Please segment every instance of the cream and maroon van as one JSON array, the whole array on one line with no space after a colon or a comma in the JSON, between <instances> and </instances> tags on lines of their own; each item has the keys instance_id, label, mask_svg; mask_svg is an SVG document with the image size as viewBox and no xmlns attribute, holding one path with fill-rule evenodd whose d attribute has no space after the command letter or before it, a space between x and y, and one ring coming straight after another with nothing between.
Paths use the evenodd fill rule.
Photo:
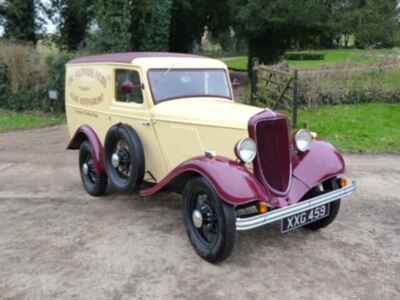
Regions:
<instances>
[{"instance_id":1,"label":"cream and maroon van","mask_svg":"<svg viewBox=\"0 0 400 300\"><path fill-rule=\"evenodd\" d=\"M291 135L286 116L274 111L235 102L227 66L219 60L185 54L136 52L84 57L73 60L67 64L66 85L66 112L71 139L68 149L79 149L79 167L84 189L93 196L101 196L107 191L107 184L122 192L139 192L141 196L148 197L162 190L181 193L183 197L183 215L189 238L198 255L211 262L221 261L229 256L234 246L237 231L248 230L279 221L284 233L303 226L315 230L329 225L335 218L339 210L341 199L352 193L356 188L354 183L344 177L345 165L343 158L331 144L316 138L315 134L303 128Z\"/></svg>"}]
</instances>

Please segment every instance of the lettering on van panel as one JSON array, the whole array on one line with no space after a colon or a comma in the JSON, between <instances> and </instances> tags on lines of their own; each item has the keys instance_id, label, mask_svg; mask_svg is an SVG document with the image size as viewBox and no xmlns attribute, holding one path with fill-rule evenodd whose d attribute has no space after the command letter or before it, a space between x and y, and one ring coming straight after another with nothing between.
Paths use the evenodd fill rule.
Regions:
<instances>
[{"instance_id":1,"label":"lettering on van panel","mask_svg":"<svg viewBox=\"0 0 400 300\"><path fill-rule=\"evenodd\" d=\"M105 88L107 87L107 78L102 73L97 70L90 68L80 68L82 69L77 69L74 74L70 76L69 80L73 81L76 80L82 79L84 77L88 77L97 81Z\"/></svg>"},{"instance_id":2,"label":"lettering on van panel","mask_svg":"<svg viewBox=\"0 0 400 300\"><path fill-rule=\"evenodd\" d=\"M93 112L88 111L84 110L76 109L74 111L78 114L79 114L91 117L98 118L98 114Z\"/></svg>"},{"instance_id":3,"label":"lettering on van panel","mask_svg":"<svg viewBox=\"0 0 400 300\"><path fill-rule=\"evenodd\" d=\"M99 96L95 97L82 97L78 96L72 92L69 94L71 99L75 102L84 105L96 105L104 101L104 95L102 92Z\"/></svg>"},{"instance_id":4,"label":"lettering on van panel","mask_svg":"<svg viewBox=\"0 0 400 300\"><path fill-rule=\"evenodd\" d=\"M104 94L101 90L107 88L107 77L99 71L95 69L89 68L80 68L70 75L67 79L69 86L75 86L69 94L70 98L75 102L84 105L96 105L104 101ZM90 92L95 93L95 95L90 94Z\"/></svg>"}]
</instances>

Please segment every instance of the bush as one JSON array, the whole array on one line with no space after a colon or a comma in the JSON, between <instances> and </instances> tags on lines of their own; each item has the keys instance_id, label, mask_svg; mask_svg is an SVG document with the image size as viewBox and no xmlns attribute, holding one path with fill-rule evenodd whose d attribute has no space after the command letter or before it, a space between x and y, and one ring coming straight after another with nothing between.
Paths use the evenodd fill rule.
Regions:
<instances>
[{"instance_id":1,"label":"bush","mask_svg":"<svg viewBox=\"0 0 400 300\"><path fill-rule=\"evenodd\" d=\"M316 72L300 79L300 94L301 102L308 107L314 107L327 104L353 104L375 102L400 103L400 88L397 83L400 78L400 72L398 69L382 68L374 68L362 70L342 69L334 70L330 72Z\"/></svg>"},{"instance_id":2,"label":"bush","mask_svg":"<svg viewBox=\"0 0 400 300\"><path fill-rule=\"evenodd\" d=\"M0 64L0 107L4 107L5 106L5 102L9 93L8 71L7 67L8 66L4 64Z\"/></svg>"},{"instance_id":3,"label":"bush","mask_svg":"<svg viewBox=\"0 0 400 300\"><path fill-rule=\"evenodd\" d=\"M324 60L325 58L325 54L321 53L309 52L292 52L284 54L284 58L287 60L295 61L314 60Z\"/></svg>"},{"instance_id":4,"label":"bush","mask_svg":"<svg viewBox=\"0 0 400 300\"><path fill-rule=\"evenodd\" d=\"M7 66L7 75L9 79L10 91L13 95L22 90L29 89L36 86L45 86L48 78L48 69L45 60L36 49L36 48L28 44L16 44L8 42L0 42L0 63Z\"/></svg>"},{"instance_id":5,"label":"bush","mask_svg":"<svg viewBox=\"0 0 400 300\"><path fill-rule=\"evenodd\" d=\"M25 44L16 44L8 42L0 42L0 66L0 88L1 92L0 101L0 106L14 110L35 110L43 108L47 86L48 74L48 69L45 60L33 46Z\"/></svg>"},{"instance_id":6,"label":"bush","mask_svg":"<svg viewBox=\"0 0 400 300\"><path fill-rule=\"evenodd\" d=\"M47 63L49 68L49 73L50 75L47 86L48 90L53 90L57 91L58 95L58 99L56 103L50 103L51 110L61 111L65 111L65 66L68 61L76 57L78 54L74 53L63 52L58 54L49 56L47 59Z\"/></svg>"},{"instance_id":7,"label":"bush","mask_svg":"<svg viewBox=\"0 0 400 300\"><path fill-rule=\"evenodd\" d=\"M64 111L65 107L64 103L65 77L65 64L77 55L74 53L60 53L47 56L41 55L34 46L5 42L0 43L0 108L3 108L17 111L28 110L55 111L60 112ZM58 101L53 102L48 97L48 90L56 90L59 96Z\"/></svg>"}]
</instances>

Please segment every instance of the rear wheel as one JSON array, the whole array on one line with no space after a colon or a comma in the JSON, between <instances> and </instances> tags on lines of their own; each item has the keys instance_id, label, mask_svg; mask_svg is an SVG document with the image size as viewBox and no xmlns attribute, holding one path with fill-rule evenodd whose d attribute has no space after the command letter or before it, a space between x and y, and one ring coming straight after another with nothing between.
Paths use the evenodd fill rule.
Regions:
<instances>
[{"instance_id":1,"label":"rear wheel","mask_svg":"<svg viewBox=\"0 0 400 300\"><path fill-rule=\"evenodd\" d=\"M312 223L304 226L306 228L313 230L318 230L322 228L326 227L332 223L336 218L339 212L340 208L341 200L339 199L329 204L329 215L326 217L322 219ZM339 188L339 185L336 179L334 179L324 184L324 193L330 192L334 190ZM318 194L314 195L317 196Z\"/></svg>"},{"instance_id":2,"label":"rear wheel","mask_svg":"<svg viewBox=\"0 0 400 300\"><path fill-rule=\"evenodd\" d=\"M93 153L92 147L88 141L84 141L80 146L79 159L79 165L81 178L83 185L85 189L90 195L95 196L100 196L105 194L107 186L107 175L103 172L98 172L96 169L96 165Z\"/></svg>"},{"instance_id":3,"label":"rear wheel","mask_svg":"<svg viewBox=\"0 0 400 300\"><path fill-rule=\"evenodd\" d=\"M234 207L227 204L221 201L208 180L202 177L198 177L188 182L183 192L184 204L184 221L188 235L192 245L198 254L204 259L212 263L220 262L230 256L234 246L236 238L236 216Z\"/></svg>"}]
</instances>

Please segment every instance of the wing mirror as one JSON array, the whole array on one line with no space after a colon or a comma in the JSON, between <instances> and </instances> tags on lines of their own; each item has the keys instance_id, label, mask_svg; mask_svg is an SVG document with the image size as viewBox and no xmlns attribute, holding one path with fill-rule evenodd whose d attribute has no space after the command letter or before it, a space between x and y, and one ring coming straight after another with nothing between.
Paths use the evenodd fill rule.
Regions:
<instances>
[{"instance_id":1,"label":"wing mirror","mask_svg":"<svg viewBox=\"0 0 400 300\"><path fill-rule=\"evenodd\" d=\"M241 86L241 83L239 78L233 78L232 82L230 83L232 83L232 87L235 89Z\"/></svg>"}]
</instances>

